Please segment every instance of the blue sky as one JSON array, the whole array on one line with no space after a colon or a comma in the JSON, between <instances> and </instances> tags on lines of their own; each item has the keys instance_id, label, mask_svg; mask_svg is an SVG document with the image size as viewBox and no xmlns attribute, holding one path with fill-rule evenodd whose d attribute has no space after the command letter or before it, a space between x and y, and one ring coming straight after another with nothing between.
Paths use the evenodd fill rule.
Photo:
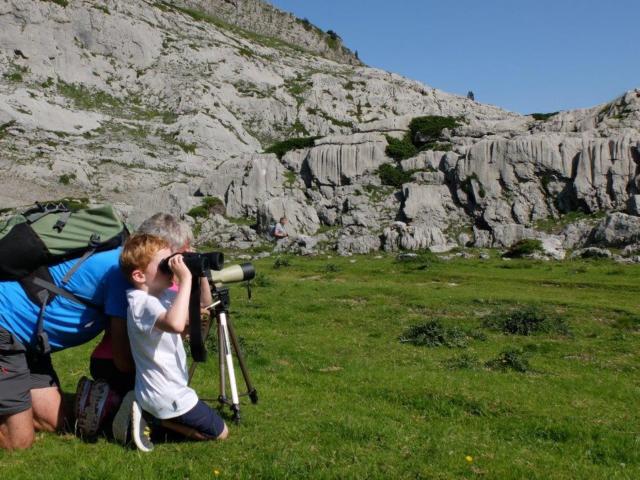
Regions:
<instances>
[{"instance_id":1,"label":"blue sky","mask_svg":"<svg viewBox=\"0 0 640 480\"><path fill-rule=\"evenodd\" d=\"M310 21L324 30L332 29L342 37L346 46L358 52L360 58L368 65L395 72L448 92L465 95L471 89L477 100L521 113L546 112L589 107L612 100L627 90L640 86L640 0L325 0L268 0L275 6Z\"/></svg>"}]
</instances>

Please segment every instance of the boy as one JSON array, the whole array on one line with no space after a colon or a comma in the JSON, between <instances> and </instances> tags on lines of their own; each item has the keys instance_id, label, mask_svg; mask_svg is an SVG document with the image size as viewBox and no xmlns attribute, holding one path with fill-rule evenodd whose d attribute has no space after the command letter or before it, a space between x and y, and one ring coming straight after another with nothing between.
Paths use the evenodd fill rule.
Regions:
<instances>
[{"instance_id":1,"label":"boy","mask_svg":"<svg viewBox=\"0 0 640 480\"><path fill-rule=\"evenodd\" d=\"M169 267L178 280L180 287L178 292L168 290L172 283L172 276L157 269L160 262L171 255L171 249L165 240L149 234L138 234L129 238L125 244L120 259L121 269L134 287L127 291L128 305L127 328L136 367L135 400L132 405L132 436L137 447L143 451L153 450L145 418L141 415L143 410L153 417L153 423L175 431L189 438L201 440L214 439L225 439L228 435L227 427L218 414L198 398L194 390L188 387L188 375L186 365L186 356L180 334L184 331L188 323L188 310L192 276L181 255L175 255L169 259ZM210 294L207 288L209 298L203 298L206 304L211 303Z\"/></svg>"}]
</instances>

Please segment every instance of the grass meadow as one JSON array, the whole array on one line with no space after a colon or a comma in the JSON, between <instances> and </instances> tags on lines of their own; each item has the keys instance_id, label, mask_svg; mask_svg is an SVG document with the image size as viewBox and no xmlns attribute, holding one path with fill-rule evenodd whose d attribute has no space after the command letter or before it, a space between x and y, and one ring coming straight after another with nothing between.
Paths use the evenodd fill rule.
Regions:
<instances>
[{"instance_id":1,"label":"grass meadow","mask_svg":"<svg viewBox=\"0 0 640 480\"><path fill-rule=\"evenodd\" d=\"M103 438L88 444L70 435L39 434L35 446L26 452L0 452L2 479L73 478L97 479L304 478L417 478L640 479L640 267L619 265L608 261L543 262L530 260L474 259L443 260L426 253L401 262L395 256L317 257L271 257L255 262L258 272L250 302L242 285L232 285L231 318L242 341L251 376L261 398L256 406L243 397L241 425L230 425L231 437L224 443L164 443L149 455L119 446ZM80 376L87 373L91 344L53 355L65 391L73 391ZM202 397L218 396L216 355L196 371L193 384Z\"/></svg>"}]
</instances>

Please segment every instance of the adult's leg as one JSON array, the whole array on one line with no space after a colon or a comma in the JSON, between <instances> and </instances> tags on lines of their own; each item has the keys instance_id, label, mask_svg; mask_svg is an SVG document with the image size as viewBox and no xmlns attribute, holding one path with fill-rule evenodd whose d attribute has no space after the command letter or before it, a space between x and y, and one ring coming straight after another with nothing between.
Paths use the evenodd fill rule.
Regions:
<instances>
[{"instance_id":1,"label":"adult's leg","mask_svg":"<svg viewBox=\"0 0 640 480\"><path fill-rule=\"evenodd\" d=\"M33 416L30 391L32 387L30 373L24 347L16 341L10 332L0 328L0 447L7 449L18 449L27 448L31 446L35 438Z\"/></svg>"},{"instance_id":2,"label":"adult's leg","mask_svg":"<svg viewBox=\"0 0 640 480\"><path fill-rule=\"evenodd\" d=\"M64 424L64 409L61 392L57 375L53 367L51 359L51 355L39 355L32 352L27 352L27 360L30 371L31 387L30 391L33 414L34 426L36 430L52 432L63 429Z\"/></svg>"},{"instance_id":3,"label":"adult's leg","mask_svg":"<svg viewBox=\"0 0 640 480\"><path fill-rule=\"evenodd\" d=\"M0 447L6 449L21 449L28 448L33 444L35 437L35 430L39 430L52 432L60 429L63 424L63 417L62 398L58 387L51 387L31 390L32 407L21 412L0 417Z\"/></svg>"},{"instance_id":4,"label":"adult's leg","mask_svg":"<svg viewBox=\"0 0 640 480\"><path fill-rule=\"evenodd\" d=\"M64 426L64 410L61 392L57 386L52 387L32 389L31 392L33 415L33 423L36 430L52 432L62 430Z\"/></svg>"},{"instance_id":5,"label":"adult's leg","mask_svg":"<svg viewBox=\"0 0 640 480\"><path fill-rule=\"evenodd\" d=\"M7 449L24 449L28 448L33 444L35 437L33 417L31 408L24 411L10 415L0 416L0 448Z\"/></svg>"}]
</instances>

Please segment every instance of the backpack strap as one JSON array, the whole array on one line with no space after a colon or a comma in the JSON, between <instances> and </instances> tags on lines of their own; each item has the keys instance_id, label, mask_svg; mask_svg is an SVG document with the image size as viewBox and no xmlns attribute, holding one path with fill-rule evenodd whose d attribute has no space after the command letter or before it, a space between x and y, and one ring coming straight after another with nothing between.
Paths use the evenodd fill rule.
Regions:
<instances>
[{"instance_id":1,"label":"backpack strap","mask_svg":"<svg viewBox=\"0 0 640 480\"><path fill-rule=\"evenodd\" d=\"M59 233L61 233L64 228L65 227L68 220L71 215L71 211L67 211L61 213L53 228L55 230Z\"/></svg>"},{"instance_id":2,"label":"backpack strap","mask_svg":"<svg viewBox=\"0 0 640 480\"><path fill-rule=\"evenodd\" d=\"M51 213L57 213L61 212L66 213L66 212L71 213L69 209L65 205L61 203L57 204L50 203L44 204L36 203L36 207L35 207L23 213L24 218L25 216L27 224L32 224L41 218Z\"/></svg>"},{"instance_id":3,"label":"backpack strap","mask_svg":"<svg viewBox=\"0 0 640 480\"><path fill-rule=\"evenodd\" d=\"M36 338L37 342L36 347L39 353L43 355L48 355L51 351L47 334L44 330L44 315L46 306L52 300L55 295L59 295L74 302L82 304L90 308L103 312L103 309L83 298L77 296L65 289L56 285L51 281L40 276L34 276L29 278L29 282L34 285L41 288L41 290L34 292L40 306L36 329ZM67 284L71 277L86 260L96 251L94 247L83 254L67 273L66 273L61 282L63 287ZM44 267L47 270L48 278L51 279L48 269Z\"/></svg>"}]
</instances>

